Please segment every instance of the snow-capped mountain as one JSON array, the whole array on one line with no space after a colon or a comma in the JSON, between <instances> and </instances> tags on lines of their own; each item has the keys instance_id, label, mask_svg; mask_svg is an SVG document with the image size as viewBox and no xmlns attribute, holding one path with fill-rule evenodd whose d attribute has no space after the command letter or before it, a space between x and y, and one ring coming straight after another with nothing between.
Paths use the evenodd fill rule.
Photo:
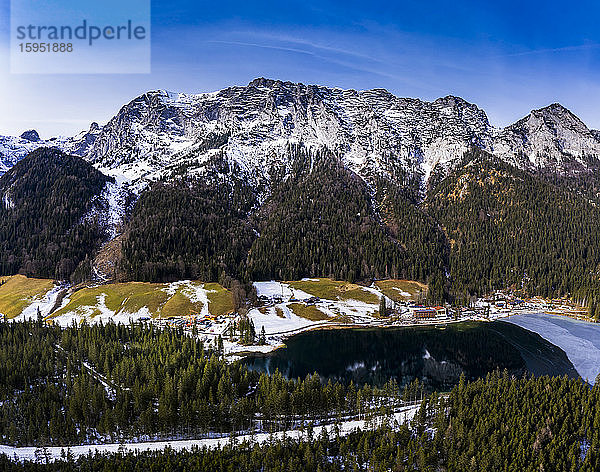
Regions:
<instances>
[{"instance_id":1,"label":"snow-capped mountain","mask_svg":"<svg viewBox=\"0 0 600 472\"><path fill-rule=\"evenodd\" d=\"M101 129L97 123L92 123L88 131L84 131L72 137L53 137L49 139L42 140L36 130L31 130L25 131L20 137L4 136L0 136L0 175L3 174L21 159L31 152L42 147L57 148L65 152L82 157L86 156Z\"/></svg>"},{"instance_id":2,"label":"snow-capped mountain","mask_svg":"<svg viewBox=\"0 0 600 472\"><path fill-rule=\"evenodd\" d=\"M495 139L494 153L500 157L522 168L550 168L565 172L574 171L580 171L597 168L600 156L600 133L589 129L580 119L567 109L557 102L542 109L534 110L527 116L502 130Z\"/></svg>"},{"instance_id":3,"label":"snow-capped mountain","mask_svg":"<svg viewBox=\"0 0 600 472\"><path fill-rule=\"evenodd\" d=\"M274 166L288 166L286 151L290 144L300 144L310 149L326 148L338 155L347 166L365 178L377 173L395 176L400 172L417 175L425 184L433 171L444 173L460 161L464 152L471 146L477 146L521 168L536 169L550 168L566 171L584 171L600 168L600 133L590 129L567 109L557 104L533 111L526 117L503 129L492 127L484 111L460 98L449 96L429 102L411 98L400 98L382 89L359 91L278 81L260 78L245 86L230 87L213 93L191 94L151 91L136 98L126 105L102 128L95 126L75 137L45 141L22 138L0 138L0 171L9 167L31 150L44 145L54 145L66 151L82 156L107 173L142 182L158 177L173 168L185 166L187 172L201 173L212 156L221 155L244 173L246 178L258 181L268 178Z\"/></svg>"},{"instance_id":4,"label":"snow-capped mountain","mask_svg":"<svg viewBox=\"0 0 600 472\"><path fill-rule=\"evenodd\" d=\"M325 147L335 152L351 169L364 176L376 171L393 174L398 169L420 173L426 180L434 167L448 165L473 144L491 151L493 130L484 111L456 97L445 97L432 102L397 97L382 89L362 91L336 89L257 78L246 87L231 87L215 93L194 95L176 94L160 91L148 92L129 103L105 126L86 157L102 168L122 167L127 174L135 167L148 175L183 162L199 169L213 154L222 152L226 158L255 178L266 178L274 165L287 165L281 160L289 143L300 143L306 147L316 149Z\"/></svg>"}]
</instances>

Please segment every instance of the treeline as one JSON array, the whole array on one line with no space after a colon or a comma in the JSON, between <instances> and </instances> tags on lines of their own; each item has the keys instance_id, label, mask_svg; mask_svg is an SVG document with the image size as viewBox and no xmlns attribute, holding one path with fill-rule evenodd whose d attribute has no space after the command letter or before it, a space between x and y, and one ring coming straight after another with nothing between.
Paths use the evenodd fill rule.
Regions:
<instances>
[{"instance_id":1,"label":"treeline","mask_svg":"<svg viewBox=\"0 0 600 472\"><path fill-rule=\"evenodd\" d=\"M329 433L315 434L309 425L301 439L271 440L264 444L231 442L223 448L176 451L170 450L136 453L84 456L75 461L60 460L51 464L14 463L6 456L0 458L0 468L7 471L78 471L133 470L214 471L325 471L338 472L350 470L401 471L439 471L448 470L482 472L497 471L537 472L542 471L573 471L590 472L600 470L600 386L591 387L580 380L544 377L518 379L498 371L474 382L460 382L447 397L432 394L419 411L409 429L406 425L394 425L392 421L373 431L357 431L342 437L335 428ZM39 452L43 463L43 450Z\"/></svg>"},{"instance_id":2,"label":"treeline","mask_svg":"<svg viewBox=\"0 0 600 472\"><path fill-rule=\"evenodd\" d=\"M92 209L94 197L99 195L109 178L78 157L69 156L55 149L42 148L33 152L19 162L0 178L0 274L6 275L20 273L31 276L68 280L83 260L92 256L104 236L101 229L92 219L85 221L84 216Z\"/></svg>"},{"instance_id":3,"label":"treeline","mask_svg":"<svg viewBox=\"0 0 600 472\"><path fill-rule=\"evenodd\" d=\"M317 374L302 379L288 380L278 373L269 376L248 370L239 363L229 363L213 351L206 351L199 340L186 335L180 330L161 330L151 325L84 325L63 329L45 326L40 322L0 323L0 437L3 443L20 445L73 444L96 440L114 441L134 437L197 437L212 432L286 429L303 420L388 411L401 401L402 394L393 380L380 389L335 383L322 384Z\"/></svg>"}]
</instances>

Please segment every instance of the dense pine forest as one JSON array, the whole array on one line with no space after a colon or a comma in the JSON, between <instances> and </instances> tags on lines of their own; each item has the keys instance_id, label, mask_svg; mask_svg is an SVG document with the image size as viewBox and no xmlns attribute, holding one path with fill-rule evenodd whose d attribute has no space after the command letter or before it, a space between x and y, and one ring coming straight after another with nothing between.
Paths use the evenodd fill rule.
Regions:
<instances>
[{"instance_id":1,"label":"dense pine forest","mask_svg":"<svg viewBox=\"0 0 600 472\"><path fill-rule=\"evenodd\" d=\"M425 210L443 227L451 244L450 259L450 283L455 296L466 299L472 294L481 294L495 289L512 286L530 294L554 297L570 294L590 305L594 314L598 314L596 299L600 282L600 210L590 201L564 188L500 162L480 150L465 156L464 162L455 173L440 183L424 203Z\"/></svg>"},{"instance_id":2,"label":"dense pine forest","mask_svg":"<svg viewBox=\"0 0 600 472\"><path fill-rule=\"evenodd\" d=\"M141 194L124 220L118 280L167 281L186 278L213 281L238 280L242 285L253 280L328 277L358 282L390 277L420 280L428 284L430 302L448 301L462 303L496 289L512 287L531 295L570 296L588 306L593 315L600 316L600 211L590 193L595 186L593 177L537 174L521 171L477 149L464 154L463 162L447 176L435 174L423 190L407 170L396 169L394 178L372 175L364 181L341 164L335 153L325 150L306 150L303 145L289 146L286 166L275 167L268 183L239 179L240 170L222 156L212 160L203 176L190 176L185 167L174 168L168 178L152 183ZM55 150L37 150L0 178L0 269L3 274L23 273L32 276L81 281L105 235L89 215L108 178L79 158L66 156Z\"/></svg>"},{"instance_id":3,"label":"dense pine forest","mask_svg":"<svg viewBox=\"0 0 600 472\"><path fill-rule=\"evenodd\" d=\"M161 452L124 453L85 456L74 461L43 464L43 449L40 453L41 463L15 463L5 456L0 456L0 468L7 471L56 471L157 470L190 471L304 471L383 470L458 471L597 471L600 467L600 386L591 388L580 380L544 377L516 379L505 373L496 372L474 382L461 381L447 396L432 394L422 406L410 427L387 425L372 431L357 431L344 437L336 433L315 435L309 427L301 440L288 439L272 440L265 444L232 442L223 448L175 452L167 449ZM70 453L65 449L65 460Z\"/></svg>"},{"instance_id":4,"label":"dense pine forest","mask_svg":"<svg viewBox=\"0 0 600 472\"><path fill-rule=\"evenodd\" d=\"M179 177L173 181L156 183L150 190L143 193L134 208L126 230L126 237L122 247L122 268L126 279L145 281L169 281L188 278L217 282L223 273L239 278L244 275L246 255L255 237L247 218L255 199L252 189L242 182L218 182L208 183L203 180Z\"/></svg>"},{"instance_id":5,"label":"dense pine forest","mask_svg":"<svg viewBox=\"0 0 600 472\"><path fill-rule=\"evenodd\" d=\"M69 279L80 263L97 249L104 235L101 228L92 220L87 221L82 218L92 209L94 197L98 196L109 179L88 163L77 157L67 155L53 149L41 149L31 153L28 157L22 160L0 178L0 194L2 198L0 205L0 273L4 275L22 273L26 275L64 280Z\"/></svg>"},{"instance_id":6,"label":"dense pine forest","mask_svg":"<svg viewBox=\"0 0 600 472\"><path fill-rule=\"evenodd\" d=\"M257 225L260 235L253 244L248 259L249 278L253 280L294 280L304 277L321 275L350 281L380 278L397 277L406 264L406 252L398 243L391 239L385 227L377 221L367 186L362 179L350 172L329 156L317 156L311 162L311 169L299 168L275 188L271 197L259 212Z\"/></svg>"},{"instance_id":7,"label":"dense pine forest","mask_svg":"<svg viewBox=\"0 0 600 472\"><path fill-rule=\"evenodd\" d=\"M153 438L200 437L208 433L252 430L273 431L286 429L307 418L314 420L370 413L383 414L401 403L403 394L393 380L381 388L333 383L322 384L318 375L308 375L305 379L288 380L279 374L269 376L248 370L239 363L229 363L216 351L206 351L198 339L183 334L182 330L160 329L152 325L85 325L63 329L40 322L0 323L0 437L3 443L18 445L67 445L99 440L115 441L135 437Z\"/></svg>"},{"instance_id":8,"label":"dense pine forest","mask_svg":"<svg viewBox=\"0 0 600 472\"><path fill-rule=\"evenodd\" d=\"M446 278L446 270L449 265L450 246L444 233L435 220L420 207L415 192L410 190L410 186L403 188L388 179L379 178L376 183L375 201L378 202L378 212L391 238L404 249L404 259L399 268L398 277L408 279L423 281L428 284L428 296L431 303L439 303L448 298L449 284Z\"/></svg>"}]
</instances>

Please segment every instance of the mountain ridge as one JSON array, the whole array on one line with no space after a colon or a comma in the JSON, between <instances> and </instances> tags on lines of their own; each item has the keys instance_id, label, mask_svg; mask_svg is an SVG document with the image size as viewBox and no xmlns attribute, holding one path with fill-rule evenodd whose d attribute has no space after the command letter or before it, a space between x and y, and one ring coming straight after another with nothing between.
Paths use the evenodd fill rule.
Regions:
<instances>
[{"instance_id":1,"label":"mountain ridge","mask_svg":"<svg viewBox=\"0 0 600 472\"><path fill-rule=\"evenodd\" d=\"M385 89L347 90L257 77L246 86L234 86L208 93L188 94L158 90L148 91L127 103L102 127L93 124L88 131L74 137L34 142L15 142L15 138L0 137L0 172L7 169L33 148L51 144L64 151L81 156L107 173L144 183L164 177L167 169L182 165L201 174L205 163L221 151L230 164L234 163L257 185L268 180L271 169L286 163L281 161L287 145L300 143L310 149L326 148L337 154L349 168L364 178L382 174L393 176L403 172L418 175L422 190L426 189L429 178L436 173L447 174L471 146L487 151L520 168L535 170L550 168L564 173L586 173L600 168L600 132L591 130L569 110L557 103L535 110L511 125L501 128L491 125L485 111L459 97L448 95L429 102L414 98L397 97Z\"/></svg>"}]
</instances>

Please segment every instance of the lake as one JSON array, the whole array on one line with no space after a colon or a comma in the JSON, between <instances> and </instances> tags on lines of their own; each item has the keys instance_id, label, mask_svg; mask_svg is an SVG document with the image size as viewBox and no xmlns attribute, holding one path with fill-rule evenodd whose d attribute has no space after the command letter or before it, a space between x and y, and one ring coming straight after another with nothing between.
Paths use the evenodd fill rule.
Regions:
<instances>
[{"instance_id":1,"label":"lake","mask_svg":"<svg viewBox=\"0 0 600 472\"><path fill-rule=\"evenodd\" d=\"M318 330L301 333L285 340L286 347L265 355L246 358L241 361L251 369L269 373L278 370L289 378L303 377L316 371L325 380L331 379L347 383L381 385L393 377L402 386L417 378L424 382L430 389L448 389L455 385L463 371L469 380L481 377L496 369L506 369L512 374L520 376L530 373L537 375L566 375L577 378L577 372L563 351L540 336L514 324L502 322L484 323L469 322L438 327L420 327Z\"/></svg>"}]
</instances>

